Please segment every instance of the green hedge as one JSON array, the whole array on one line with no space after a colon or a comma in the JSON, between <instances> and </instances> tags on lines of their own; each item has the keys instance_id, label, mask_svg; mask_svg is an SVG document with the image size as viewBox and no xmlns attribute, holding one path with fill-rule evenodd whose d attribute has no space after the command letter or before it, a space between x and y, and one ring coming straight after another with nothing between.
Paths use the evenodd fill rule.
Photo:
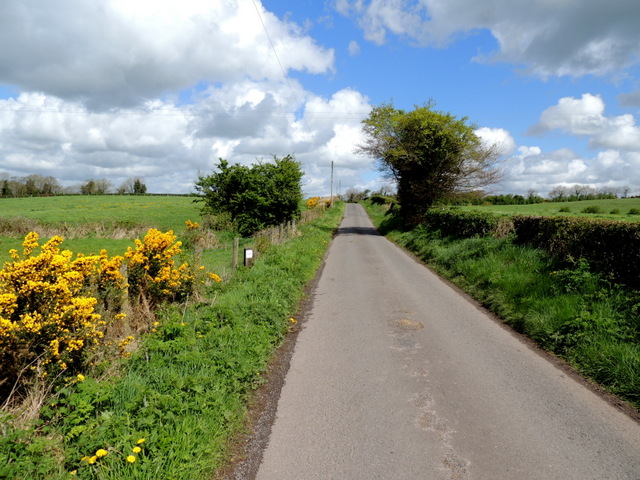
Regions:
<instances>
[{"instance_id":1,"label":"green hedge","mask_svg":"<svg viewBox=\"0 0 640 480\"><path fill-rule=\"evenodd\" d=\"M562 261L582 258L586 259L595 271L612 276L614 280L635 287L640 287L640 223L570 217L553 217L520 215L510 216L501 216L487 212L462 211L457 209L429 209L425 216L424 223L426 227L443 235L459 238L469 238L487 236L503 237L514 232L514 241L519 244L524 244L545 250L554 257Z\"/></svg>"},{"instance_id":2,"label":"green hedge","mask_svg":"<svg viewBox=\"0 0 640 480\"><path fill-rule=\"evenodd\" d=\"M460 238L467 238L480 237L489 235L499 237L506 236L512 229L510 218L506 216L501 216L486 212L463 211L455 209L434 209L428 210L424 217L424 224L431 229L440 231L442 235Z\"/></svg>"},{"instance_id":3,"label":"green hedge","mask_svg":"<svg viewBox=\"0 0 640 480\"><path fill-rule=\"evenodd\" d=\"M603 220L595 220L572 217L551 217L518 215L513 217L513 222L516 242L544 249L553 256L562 260L585 258L594 269L602 273L612 275L616 280L636 287L640 286L640 223Z\"/></svg>"}]
</instances>

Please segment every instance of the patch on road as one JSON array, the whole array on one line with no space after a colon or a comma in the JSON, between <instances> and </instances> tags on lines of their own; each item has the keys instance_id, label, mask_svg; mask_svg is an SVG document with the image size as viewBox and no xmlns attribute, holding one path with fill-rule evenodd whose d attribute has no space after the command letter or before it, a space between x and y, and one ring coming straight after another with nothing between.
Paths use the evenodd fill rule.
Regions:
<instances>
[{"instance_id":1,"label":"patch on road","mask_svg":"<svg viewBox=\"0 0 640 480\"><path fill-rule=\"evenodd\" d=\"M419 330L424 328L424 323L411 319L403 318L401 319L388 320L388 324L393 328L404 330Z\"/></svg>"}]
</instances>

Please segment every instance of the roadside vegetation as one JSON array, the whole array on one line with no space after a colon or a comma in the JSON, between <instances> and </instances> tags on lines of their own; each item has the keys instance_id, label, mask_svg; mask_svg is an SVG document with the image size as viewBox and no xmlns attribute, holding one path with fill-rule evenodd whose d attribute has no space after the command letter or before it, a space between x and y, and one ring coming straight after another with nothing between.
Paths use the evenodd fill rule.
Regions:
<instances>
[{"instance_id":1,"label":"roadside vegetation","mask_svg":"<svg viewBox=\"0 0 640 480\"><path fill-rule=\"evenodd\" d=\"M439 273L463 289L519 332L528 336L544 348L565 359L582 373L635 406L640 408L640 294L636 288L619 282L614 273L596 270L586 259L577 256L552 256L544 247L536 248L516 241L517 236L509 233L509 218L472 213L447 215L442 209L434 217L436 223L409 226L392 212L382 196L364 203L375 225L390 239L411 251ZM636 248L634 256L625 257L634 262L639 253ZM595 232L586 223L583 232ZM608 263L620 263L613 257L609 257ZM545 233L540 229L531 233ZM523 217L525 228L528 221Z\"/></svg>"},{"instance_id":2,"label":"roadside vegetation","mask_svg":"<svg viewBox=\"0 0 640 480\"><path fill-rule=\"evenodd\" d=\"M224 215L200 215L200 206L187 197L126 196L0 198L0 202L13 202L0 219L2 224L28 225L29 233L17 235L7 226L2 232L2 247L7 246L0 278L0 340L2 348L2 394L0 416L0 479L86 479L211 478L226 462L233 438L246 426L247 399L260 382L273 352L296 323L295 313L308 282L313 278L342 214L342 205L307 209L286 238L278 238L284 229L239 240L239 245L253 248L259 257L252 267L231 270L234 227ZM103 252L106 243L115 247ZM76 238L68 241L60 233Z\"/></svg>"}]
</instances>

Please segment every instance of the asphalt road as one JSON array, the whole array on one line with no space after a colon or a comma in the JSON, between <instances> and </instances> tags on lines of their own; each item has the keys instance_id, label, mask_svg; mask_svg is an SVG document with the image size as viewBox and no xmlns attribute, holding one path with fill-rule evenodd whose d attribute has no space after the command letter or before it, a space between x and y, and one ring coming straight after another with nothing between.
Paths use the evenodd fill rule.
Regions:
<instances>
[{"instance_id":1,"label":"asphalt road","mask_svg":"<svg viewBox=\"0 0 640 480\"><path fill-rule=\"evenodd\" d=\"M341 227L331 246L313 298L312 308L298 339L277 407L277 416L257 474L258 480L365 479L546 479L640 479L640 425L541 355L414 259L375 232L362 206L349 204Z\"/></svg>"}]
</instances>

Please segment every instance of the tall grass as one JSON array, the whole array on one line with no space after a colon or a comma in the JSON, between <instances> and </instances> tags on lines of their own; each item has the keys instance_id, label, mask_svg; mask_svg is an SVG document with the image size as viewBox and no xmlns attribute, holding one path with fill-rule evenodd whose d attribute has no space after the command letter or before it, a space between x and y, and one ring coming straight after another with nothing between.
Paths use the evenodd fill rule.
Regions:
<instances>
[{"instance_id":1,"label":"tall grass","mask_svg":"<svg viewBox=\"0 0 640 480\"><path fill-rule=\"evenodd\" d=\"M490 237L465 239L444 238L421 227L404 231L376 206L368 204L367 208L374 222L383 227L388 237L413 252L442 275L466 291L518 331L530 337L543 347L563 357L583 373L636 406L640 407L640 296L638 292L618 286L591 272L585 262L579 261L569 267L557 264L542 251L512 244L509 240Z\"/></svg>"}]
</instances>

